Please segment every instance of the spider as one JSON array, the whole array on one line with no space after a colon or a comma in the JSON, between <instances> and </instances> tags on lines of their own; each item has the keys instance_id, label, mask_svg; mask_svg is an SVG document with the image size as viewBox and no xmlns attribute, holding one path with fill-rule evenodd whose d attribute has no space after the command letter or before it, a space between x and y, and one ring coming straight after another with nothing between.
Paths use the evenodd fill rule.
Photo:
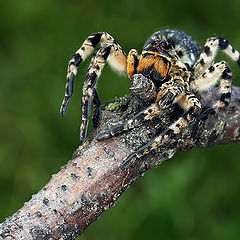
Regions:
<instances>
[{"instance_id":1,"label":"spider","mask_svg":"<svg viewBox=\"0 0 240 240\"><path fill-rule=\"evenodd\" d=\"M222 50L226 54L240 65L240 53L230 45L228 41L222 37L212 37L207 40L202 51L197 42L189 35L182 31L176 30L161 30L150 36L145 43L141 55L135 49L131 49L127 56L112 36L106 32L98 32L91 35L83 42L82 46L78 49L69 62L65 90L65 96L60 111L62 116L66 113L73 90L74 82L79 64L86 59L100 42L100 47L94 52L87 72L83 87L82 104L82 121L80 129L80 139L84 140L86 137L89 120L91 112L91 100L93 103L93 123L95 127L99 117L100 100L96 88L97 81L106 62L107 61L115 71L121 74L127 75L131 82L131 91L144 101L149 103L147 108L137 114L132 118L127 121L112 128L102 132L97 136L97 140L103 140L114 136L115 135L139 126L145 122L157 117L161 119L163 112L174 104L178 104L184 113L176 120L171 123L170 126L149 142L132 153L122 164L120 168L125 169L132 165L134 162L151 151L167 143L182 131L186 126L195 121L195 132L199 123L229 105L231 94L232 72L227 63L224 61L213 63L218 49ZM202 106L199 98L196 93L207 90L217 84L219 82L219 99L211 106Z\"/></svg>"}]
</instances>

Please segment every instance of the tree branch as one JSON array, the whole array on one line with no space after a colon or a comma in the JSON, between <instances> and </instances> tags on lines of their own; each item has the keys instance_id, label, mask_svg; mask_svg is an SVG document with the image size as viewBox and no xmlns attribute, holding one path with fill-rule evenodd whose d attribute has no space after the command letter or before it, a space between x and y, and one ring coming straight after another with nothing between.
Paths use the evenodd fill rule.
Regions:
<instances>
[{"instance_id":1,"label":"tree branch","mask_svg":"<svg viewBox=\"0 0 240 240\"><path fill-rule=\"evenodd\" d=\"M190 138L192 130L193 124L188 127L179 135L177 139L172 139L170 144L162 147L157 151L146 156L133 167L123 171L119 169L119 166L130 153L150 140L169 124L171 114L165 116L161 121L155 120L135 129L108 140L100 142L95 140L95 136L104 129L109 129L110 127L131 117L146 106L135 97L130 95L114 101L119 101L120 107L120 111L116 112L111 112L106 110L102 111L99 127L93 131L89 138L75 152L72 158L57 174L53 175L49 183L38 192L29 202L25 203L23 207L12 216L6 219L0 226L0 239L74 239L78 236L107 209L115 204L120 195L139 177L149 168L153 168L163 161L170 158L178 151L188 150L199 147L207 147L219 144L235 142L240 142L240 87L233 87L232 101L228 108L201 124L195 141ZM208 104L213 103L217 95L215 88L214 90L204 93L203 100Z\"/></svg>"}]
</instances>

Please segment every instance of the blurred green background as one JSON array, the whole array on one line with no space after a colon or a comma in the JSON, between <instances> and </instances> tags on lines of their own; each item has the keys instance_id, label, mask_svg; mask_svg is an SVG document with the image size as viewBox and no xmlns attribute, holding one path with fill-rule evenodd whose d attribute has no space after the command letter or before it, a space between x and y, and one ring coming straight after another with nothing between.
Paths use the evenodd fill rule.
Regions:
<instances>
[{"instance_id":1,"label":"blurred green background","mask_svg":"<svg viewBox=\"0 0 240 240\"><path fill-rule=\"evenodd\" d=\"M71 158L73 152L79 144L80 104L82 83L89 61L81 65L75 87L75 92L67 114L63 119L59 115L59 108L63 97L66 69L69 59L87 36L95 31L106 31L112 34L127 53L132 47L140 51L146 39L156 30L170 28L183 30L190 34L203 46L207 38L216 35L226 36L236 48L240 49L240 4L239 0L231 1L187 0L183 1L131 0L116 1L38 0L0 0L0 102L1 106L0 129L0 221L12 214L45 185L54 173ZM116 206L103 214L100 219L90 226L79 239L100 239L111 240L124 239L128 240L139 239L187 239L191 240L204 239L240 239L240 164L239 159L240 145L234 144L176 154L173 159L164 163L154 170L148 172L131 187L119 200ZM125 77L120 77L106 65L98 86L102 102L128 94L129 80ZM235 84L240 86L240 70L235 63L229 61L234 72ZM218 59L227 59L222 53Z\"/></svg>"}]
</instances>

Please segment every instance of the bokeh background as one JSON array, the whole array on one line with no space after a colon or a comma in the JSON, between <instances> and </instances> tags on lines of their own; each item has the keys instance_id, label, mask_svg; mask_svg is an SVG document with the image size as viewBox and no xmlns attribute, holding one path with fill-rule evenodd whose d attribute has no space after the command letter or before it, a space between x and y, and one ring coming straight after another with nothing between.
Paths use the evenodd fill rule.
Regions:
<instances>
[{"instance_id":1,"label":"bokeh background","mask_svg":"<svg viewBox=\"0 0 240 240\"><path fill-rule=\"evenodd\" d=\"M18 209L47 183L53 174L70 159L73 152L79 144L80 104L82 83L89 61L81 65L75 87L75 92L67 114L63 119L59 115L59 108L63 97L66 69L69 59L87 36L93 32L107 31L114 36L127 53L132 47L140 50L148 36L159 29L171 28L183 30L190 34L203 46L207 38L216 35L226 36L236 48L240 49L240 2L236 0L225 1L203 0L199 1L185 0L180 1L146 0L132 1L128 0L116 1L105 0L101 1L93 0L86 1L76 0L7 0L0 0L0 137L0 222ZM176 154L173 159L165 162L156 169L148 172L123 194L116 206L103 214L100 219L90 226L79 239L131 240L138 239L187 239L191 240L204 239L240 239L240 146L236 144L213 147L209 149L197 149L193 151ZM129 79L119 76L106 65L98 85L100 95L103 102L128 93ZM220 52L218 59L228 59L234 72L234 83L240 85L240 69Z\"/></svg>"}]
</instances>

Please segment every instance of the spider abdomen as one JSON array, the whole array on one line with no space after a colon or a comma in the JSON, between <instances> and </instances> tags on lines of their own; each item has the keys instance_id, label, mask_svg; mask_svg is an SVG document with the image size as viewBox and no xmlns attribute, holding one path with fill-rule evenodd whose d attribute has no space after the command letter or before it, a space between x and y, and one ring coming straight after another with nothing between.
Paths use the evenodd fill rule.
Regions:
<instances>
[{"instance_id":1,"label":"spider abdomen","mask_svg":"<svg viewBox=\"0 0 240 240\"><path fill-rule=\"evenodd\" d=\"M183 63L191 69L198 59L201 53L201 49L198 43L189 35L182 31L176 30L167 29L165 30L161 30L151 35L147 40L144 45L144 48L150 43L159 39L163 39L168 41L171 45Z\"/></svg>"}]
</instances>

